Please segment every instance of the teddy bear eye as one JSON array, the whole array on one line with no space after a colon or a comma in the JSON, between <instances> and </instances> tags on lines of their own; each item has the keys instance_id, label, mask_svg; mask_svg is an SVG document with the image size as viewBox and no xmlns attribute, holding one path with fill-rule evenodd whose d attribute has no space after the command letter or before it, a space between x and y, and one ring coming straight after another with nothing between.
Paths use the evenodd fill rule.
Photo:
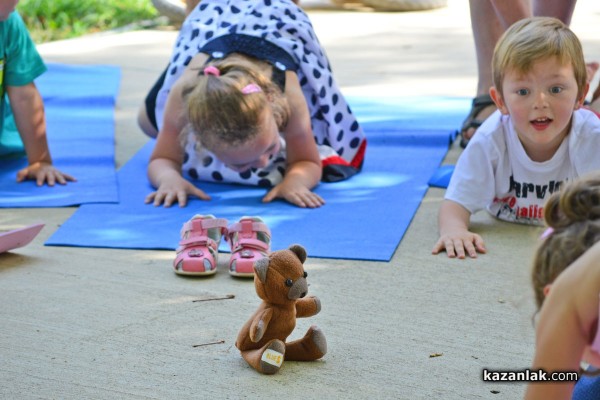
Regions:
<instances>
[{"instance_id":1,"label":"teddy bear eye","mask_svg":"<svg viewBox=\"0 0 600 400\"><path fill-rule=\"evenodd\" d=\"M306 273L305 271L303 275L305 279L306 278L308 274L307 275L307 271Z\"/></svg>"},{"instance_id":2,"label":"teddy bear eye","mask_svg":"<svg viewBox=\"0 0 600 400\"><path fill-rule=\"evenodd\" d=\"M287 279L285 282L285 285L289 287L292 287L293 285L293 281L291 279Z\"/></svg>"}]
</instances>

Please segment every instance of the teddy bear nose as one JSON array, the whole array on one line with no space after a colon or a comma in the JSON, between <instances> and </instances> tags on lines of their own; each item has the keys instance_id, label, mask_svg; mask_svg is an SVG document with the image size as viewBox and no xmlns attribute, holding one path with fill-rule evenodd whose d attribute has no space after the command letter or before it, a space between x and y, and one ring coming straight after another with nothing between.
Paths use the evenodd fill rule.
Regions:
<instances>
[{"instance_id":1,"label":"teddy bear nose","mask_svg":"<svg viewBox=\"0 0 600 400\"><path fill-rule=\"evenodd\" d=\"M308 286L305 278L300 278L295 281L288 292L288 298L293 300L294 299L302 298L306 296L308 292Z\"/></svg>"}]
</instances>

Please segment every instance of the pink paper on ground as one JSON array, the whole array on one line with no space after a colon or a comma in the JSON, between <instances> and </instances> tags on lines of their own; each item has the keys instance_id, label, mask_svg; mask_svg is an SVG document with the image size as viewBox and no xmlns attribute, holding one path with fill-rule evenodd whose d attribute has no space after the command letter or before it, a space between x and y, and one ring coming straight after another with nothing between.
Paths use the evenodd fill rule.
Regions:
<instances>
[{"instance_id":1,"label":"pink paper on ground","mask_svg":"<svg viewBox=\"0 0 600 400\"><path fill-rule=\"evenodd\" d=\"M0 233L0 253L15 249L26 245L30 243L37 235L46 224L36 224L27 227L15 230Z\"/></svg>"}]
</instances>

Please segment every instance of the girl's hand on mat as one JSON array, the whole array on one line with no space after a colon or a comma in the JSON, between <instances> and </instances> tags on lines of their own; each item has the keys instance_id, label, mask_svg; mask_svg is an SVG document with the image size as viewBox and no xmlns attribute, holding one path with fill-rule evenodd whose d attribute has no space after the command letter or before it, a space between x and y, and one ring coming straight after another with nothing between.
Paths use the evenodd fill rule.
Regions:
<instances>
[{"instance_id":1,"label":"girl's hand on mat","mask_svg":"<svg viewBox=\"0 0 600 400\"><path fill-rule=\"evenodd\" d=\"M290 182L284 180L269 191L264 197L262 201L266 203L270 202L276 198L282 198L295 205L302 208L317 208L325 204L325 202L319 195L297 182Z\"/></svg>"},{"instance_id":2,"label":"girl's hand on mat","mask_svg":"<svg viewBox=\"0 0 600 400\"><path fill-rule=\"evenodd\" d=\"M462 231L451 232L441 235L432 250L432 254L438 254L442 251L445 250L449 258L455 258L464 259L467 253L472 258L477 258L477 253L486 253L484 242L480 235L472 233L466 230L460 230Z\"/></svg>"},{"instance_id":3,"label":"girl's hand on mat","mask_svg":"<svg viewBox=\"0 0 600 400\"><path fill-rule=\"evenodd\" d=\"M69 181L75 182L76 180L73 176L63 173L57 169L51 164L47 162L37 162L26 167L17 172L17 182L22 182L26 180L36 180L37 186L41 186L46 183L50 186L54 186L57 182L62 185L65 185Z\"/></svg>"},{"instance_id":4,"label":"girl's hand on mat","mask_svg":"<svg viewBox=\"0 0 600 400\"><path fill-rule=\"evenodd\" d=\"M182 207L186 206L188 195L193 195L203 200L210 200L210 196L195 186L190 182L182 178L180 181L172 182L161 184L157 191L150 193L145 199L145 204L153 203L154 206L159 206L163 203L165 207L169 207L177 202L181 208Z\"/></svg>"}]
</instances>

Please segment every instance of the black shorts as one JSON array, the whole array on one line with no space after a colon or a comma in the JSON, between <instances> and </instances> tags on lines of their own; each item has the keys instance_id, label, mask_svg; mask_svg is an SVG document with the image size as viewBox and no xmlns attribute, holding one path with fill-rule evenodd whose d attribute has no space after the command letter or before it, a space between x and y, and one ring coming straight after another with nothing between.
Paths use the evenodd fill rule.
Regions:
<instances>
[{"instance_id":1,"label":"black shorts","mask_svg":"<svg viewBox=\"0 0 600 400\"><path fill-rule=\"evenodd\" d=\"M156 112L155 114L156 106L156 101L159 90L162 88L165 78L167 71L167 67L165 69L153 86L150 90L145 99L145 103L146 113L150 122L154 128L158 131L158 127L156 119Z\"/></svg>"}]
</instances>

